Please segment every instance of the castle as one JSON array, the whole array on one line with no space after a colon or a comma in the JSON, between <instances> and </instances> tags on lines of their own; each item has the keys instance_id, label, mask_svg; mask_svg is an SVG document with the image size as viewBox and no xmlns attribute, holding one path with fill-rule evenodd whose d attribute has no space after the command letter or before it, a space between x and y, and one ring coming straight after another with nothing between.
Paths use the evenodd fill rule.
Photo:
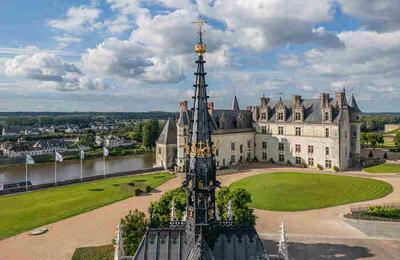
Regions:
<instances>
[{"instance_id":1,"label":"castle","mask_svg":"<svg viewBox=\"0 0 400 260\"><path fill-rule=\"evenodd\" d=\"M319 99L304 99L299 95L294 95L291 100L273 100L263 95L258 106L249 106L244 110L240 110L236 95L233 100L231 109L214 109L214 102L208 102L208 112L211 120L213 145L217 167L224 167L250 161L269 162L302 166L323 168L327 170L344 170L350 167L358 166L360 159L360 140L361 112L353 94L348 103L345 90L336 92L334 98L327 93L321 93ZM179 118L176 122L172 120L168 120L157 142L156 153L156 165L168 168L176 166L179 171L185 171L185 151L189 136L188 132L192 118L193 111L189 109L187 101L181 101L179 108Z\"/></svg>"}]
</instances>

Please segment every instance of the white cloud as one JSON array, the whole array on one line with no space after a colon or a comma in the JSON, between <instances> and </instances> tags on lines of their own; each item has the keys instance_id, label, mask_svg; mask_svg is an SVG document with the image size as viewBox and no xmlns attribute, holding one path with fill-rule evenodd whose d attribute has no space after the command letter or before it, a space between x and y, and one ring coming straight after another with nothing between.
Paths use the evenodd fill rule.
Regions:
<instances>
[{"instance_id":1,"label":"white cloud","mask_svg":"<svg viewBox=\"0 0 400 260\"><path fill-rule=\"evenodd\" d=\"M48 21L48 25L53 29L65 31L71 33L80 33L93 30L99 27L101 23L96 23L96 22L102 12L96 7L91 7L82 6L78 7L71 7L67 12L67 16L65 19L55 20Z\"/></svg>"},{"instance_id":2,"label":"white cloud","mask_svg":"<svg viewBox=\"0 0 400 260\"><path fill-rule=\"evenodd\" d=\"M64 36L55 36L54 39L58 42L60 47L63 48L64 48L72 44L74 44L78 43L82 41L80 38L67 35L62 35Z\"/></svg>"},{"instance_id":3,"label":"white cloud","mask_svg":"<svg viewBox=\"0 0 400 260\"><path fill-rule=\"evenodd\" d=\"M368 28L381 29L400 29L400 5L398 0L338 0L341 5L343 12L350 15L355 16L361 19L365 24Z\"/></svg>"},{"instance_id":4,"label":"white cloud","mask_svg":"<svg viewBox=\"0 0 400 260\"><path fill-rule=\"evenodd\" d=\"M55 54L43 53L37 53L30 55L19 55L11 59L5 60L5 74L9 77L17 77L36 80L42 83L41 87L53 87L59 90L68 91L82 89L88 89L90 90L107 88L107 84L100 79L91 79L84 75L74 64L61 61Z\"/></svg>"}]
</instances>

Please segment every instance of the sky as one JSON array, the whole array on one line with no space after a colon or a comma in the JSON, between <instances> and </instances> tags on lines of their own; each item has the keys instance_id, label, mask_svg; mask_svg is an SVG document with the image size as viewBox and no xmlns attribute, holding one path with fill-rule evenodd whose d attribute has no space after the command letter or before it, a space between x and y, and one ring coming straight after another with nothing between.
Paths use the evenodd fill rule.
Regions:
<instances>
[{"instance_id":1,"label":"sky","mask_svg":"<svg viewBox=\"0 0 400 260\"><path fill-rule=\"evenodd\" d=\"M169 0L0 0L0 111L178 111L179 100L190 99L192 95L196 55L193 51L193 44L197 42L196 27L192 23L200 15L206 20L204 40L207 46L206 61L207 80L210 99L214 101L216 108L227 108L231 106L233 95L237 95L241 108L259 103L260 96L290 99L292 95L298 94L305 98L317 98L321 92L334 93L345 88L348 98L354 93L359 106L364 112L400 112L400 0Z\"/></svg>"}]
</instances>

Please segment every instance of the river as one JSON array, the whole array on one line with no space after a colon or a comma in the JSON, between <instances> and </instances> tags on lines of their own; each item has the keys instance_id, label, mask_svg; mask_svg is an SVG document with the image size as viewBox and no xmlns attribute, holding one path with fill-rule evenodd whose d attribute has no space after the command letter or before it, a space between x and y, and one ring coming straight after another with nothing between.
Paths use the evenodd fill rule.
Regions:
<instances>
[{"instance_id":1,"label":"river","mask_svg":"<svg viewBox=\"0 0 400 260\"><path fill-rule=\"evenodd\" d=\"M106 157L106 173L126 172L127 171L136 170L153 167L155 160L155 153L147 153L143 154L117 157ZM45 163L47 164L33 165L28 165L28 178L32 183L34 185L45 183L54 182L54 175L55 167L54 163ZM61 181L80 178L80 160L67 160L69 161L57 162L57 180ZM21 181L25 181L25 166L19 166L17 167L0 168L0 183L12 183ZM103 174L103 158L97 158L93 159L88 159L83 161L83 177Z\"/></svg>"}]
</instances>

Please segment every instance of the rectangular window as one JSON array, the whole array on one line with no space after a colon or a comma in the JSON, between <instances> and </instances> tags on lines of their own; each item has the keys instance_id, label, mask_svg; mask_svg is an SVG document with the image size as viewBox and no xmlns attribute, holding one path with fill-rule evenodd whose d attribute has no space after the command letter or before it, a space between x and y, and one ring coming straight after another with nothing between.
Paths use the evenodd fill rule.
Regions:
<instances>
[{"instance_id":1,"label":"rectangular window","mask_svg":"<svg viewBox=\"0 0 400 260\"><path fill-rule=\"evenodd\" d=\"M279 154L279 162L285 162L285 159L283 154Z\"/></svg>"},{"instance_id":2,"label":"rectangular window","mask_svg":"<svg viewBox=\"0 0 400 260\"><path fill-rule=\"evenodd\" d=\"M265 141L262 142L262 147L263 149L267 149L267 142Z\"/></svg>"},{"instance_id":3,"label":"rectangular window","mask_svg":"<svg viewBox=\"0 0 400 260\"><path fill-rule=\"evenodd\" d=\"M329 132L329 128L326 128L325 131L325 137L329 137L330 136Z\"/></svg>"},{"instance_id":4,"label":"rectangular window","mask_svg":"<svg viewBox=\"0 0 400 260\"><path fill-rule=\"evenodd\" d=\"M248 140L247 143L247 148L250 149L251 147L251 140Z\"/></svg>"},{"instance_id":5,"label":"rectangular window","mask_svg":"<svg viewBox=\"0 0 400 260\"><path fill-rule=\"evenodd\" d=\"M221 162L217 161L216 163L218 168L219 167L219 163Z\"/></svg>"},{"instance_id":6,"label":"rectangular window","mask_svg":"<svg viewBox=\"0 0 400 260\"><path fill-rule=\"evenodd\" d=\"M296 164L299 165L303 162L302 161L301 157L297 156L296 155L295 160Z\"/></svg>"},{"instance_id":7,"label":"rectangular window","mask_svg":"<svg viewBox=\"0 0 400 260\"><path fill-rule=\"evenodd\" d=\"M240 153L243 153L243 145L241 143L240 148Z\"/></svg>"},{"instance_id":8,"label":"rectangular window","mask_svg":"<svg viewBox=\"0 0 400 260\"><path fill-rule=\"evenodd\" d=\"M262 126L262 134L266 134L266 126Z\"/></svg>"},{"instance_id":9,"label":"rectangular window","mask_svg":"<svg viewBox=\"0 0 400 260\"><path fill-rule=\"evenodd\" d=\"M159 153L160 155L161 153L161 149L160 147L158 151Z\"/></svg>"},{"instance_id":10,"label":"rectangular window","mask_svg":"<svg viewBox=\"0 0 400 260\"><path fill-rule=\"evenodd\" d=\"M301 145L300 144L296 144L295 147L295 151L296 153L300 153L301 151Z\"/></svg>"},{"instance_id":11,"label":"rectangular window","mask_svg":"<svg viewBox=\"0 0 400 260\"><path fill-rule=\"evenodd\" d=\"M284 116L283 112L278 112L277 117L278 115L278 120L284 120Z\"/></svg>"},{"instance_id":12,"label":"rectangular window","mask_svg":"<svg viewBox=\"0 0 400 260\"><path fill-rule=\"evenodd\" d=\"M216 156L219 156L219 151L220 150L216 149Z\"/></svg>"},{"instance_id":13,"label":"rectangular window","mask_svg":"<svg viewBox=\"0 0 400 260\"><path fill-rule=\"evenodd\" d=\"M308 154L313 154L314 152L314 147L312 145L308 145Z\"/></svg>"},{"instance_id":14,"label":"rectangular window","mask_svg":"<svg viewBox=\"0 0 400 260\"><path fill-rule=\"evenodd\" d=\"M308 158L308 164L309 166L313 166L314 164L314 158Z\"/></svg>"},{"instance_id":15,"label":"rectangular window","mask_svg":"<svg viewBox=\"0 0 400 260\"><path fill-rule=\"evenodd\" d=\"M301 115L301 113L300 112L296 112L295 115L295 121L301 121L302 120Z\"/></svg>"},{"instance_id":16,"label":"rectangular window","mask_svg":"<svg viewBox=\"0 0 400 260\"><path fill-rule=\"evenodd\" d=\"M267 153L264 152L262 155L262 159L265 160L267 160Z\"/></svg>"},{"instance_id":17,"label":"rectangular window","mask_svg":"<svg viewBox=\"0 0 400 260\"><path fill-rule=\"evenodd\" d=\"M262 113L261 114L261 119L264 120L266 119L266 113L264 112Z\"/></svg>"},{"instance_id":18,"label":"rectangular window","mask_svg":"<svg viewBox=\"0 0 400 260\"><path fill-rule=\"evenodd\" d=\"M301 127L297 127L296 126L295 131L296 136L300 136L301 134Z\"/></svg>"},{"instance_id":19,"label":"rectangular window","mask_svg":"<svg viewBox=\"0 0 400 260\"><path fill-rule=\"evenodd\" d=\"M235 149L235 143L233 141L231 144L231 150L234 151Z\"/></svg>"},{"instance_id":20,"label":"rectangular window","mask_svg":"<svg viewBox=\"0 0 400 260\"><path fill-rule=\"evenodd\" d=\"M278 133L279 135L283 135L283 126L279 126L278 129Z\"/></svg>"},{"instance_id":21,"label":"rectangular window","mask_svg":"<svg viewBox=\"0 0 400 260\"><path fill-rule=\"evenodd\" d=\"M326 156L329 156L330 152L330 150L328 146L327 148L326 146L325 151Z\"/></svg>"},{"instance_id":22,"label":"rectangular window","mask_svg":"<svg viewBox=\"0 0 400 260\"><path fill-rule=\"evenodd\" d=\"M284 151L284 144L283 143L279 143L279 146L278 147L279 151Z\"/></svg>"},{"instance_id":23,"label":"rectangular window","mask_svg":"<svg viewBox=\"0 0 400 260\"><path fill-rule=\"evenodd\" d=\"M235 162L235 155L232 155L231 158L231 164L234 164Z\"/></svg>"},{"instance_id":24,"label":"rectangular window","mask_svg":"<svg viewBox=\"0 0 400 260\"><path fill-rule=\"evenodd\" d=\"M332 166L331 160L326 160L325 163L325 168L331 168Z\"/></svg>"}]
</instances>

